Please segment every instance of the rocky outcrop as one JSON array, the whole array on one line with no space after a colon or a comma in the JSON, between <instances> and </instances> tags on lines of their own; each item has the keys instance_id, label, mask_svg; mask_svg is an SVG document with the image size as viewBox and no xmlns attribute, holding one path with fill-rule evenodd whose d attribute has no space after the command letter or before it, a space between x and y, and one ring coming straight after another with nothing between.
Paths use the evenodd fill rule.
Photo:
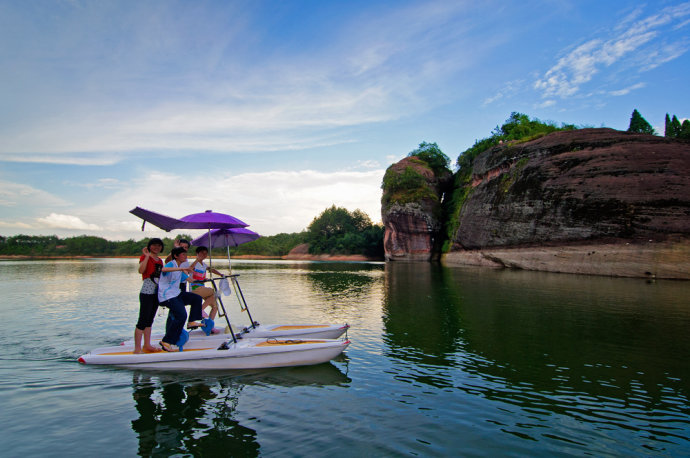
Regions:
<instances>
[{"instance_id":1,"label":"rocky outcrop","mask_svg":"<svg viewBox=\"0 0 690 458\"><path fill-rule=\"evenodd\" d=\"M633 276L651 276L670 278L690 278L690 270L687 263L690 243L690 143L648 135L623 132L607 129L583 129L553 133L534 141L500 145L481 154L474 161L472 177L466 185L467 196L457 214L457 220L449 222L456 228L450 252L444 255L443 261L450 265L472 264L495 265L539 270Z\"/></svg>"},{"instance_id":2,"label":"rocky outcrop","mask_svg":"<svg viewBox=\"0 0 690 458\"><path fill-rule=\"evenodd\" d=\"M384 225L384 251L386 261L423 261L438 260L440 252L440 236L443 225L440 217L442 213L441 205L444 190L451 178L450 173L439 176L421 160L413 157L408 157L389 167L384 178L384 190L382 200L382 221ZM399 182L413 183L413 186L396 186Z\"/></svg>"}]
</instances>

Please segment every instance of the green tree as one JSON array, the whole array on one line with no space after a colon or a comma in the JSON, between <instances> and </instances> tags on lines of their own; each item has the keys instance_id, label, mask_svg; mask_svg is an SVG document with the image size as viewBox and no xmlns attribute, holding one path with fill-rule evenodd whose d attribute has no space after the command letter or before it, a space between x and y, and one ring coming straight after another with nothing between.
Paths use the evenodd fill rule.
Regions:
<instances>
[{"instance_id":1,"label":"green tree","mask_svg":"<svg viewBox=\"0 0 690 458\"><path fill-rule=\"evenodd\" d=\"M643 133L655 135L656 133L652 126L641 116L637 109L634 110L631 116L628 132Z\"/></svg>"},{"instance_id":2,"label":"green tree","mask_svg":"<svg viewBox=\"0 0 690 458\"><path fill-rule=\"evenodd\" d=\"M682 126L676 115L673 115L672 121L671 124L671 130L672 134L671 137L678 138L681 134Z\"/></svg>"},{"instance_id":3,"label":"green tree","mask_svg":"<svg viewBox=\"0 0 690 458\"><path fill-rule=\"evenodd\" d=\"M383 252L383 229L374 225L366 214L359 209L349 213L348 209L333 206L325 210L316 218L312 222L307 229L304 240L310 245L310 253L315 254L357 254L378 255Z\"/></svg>"},{"instance_id":4,"label":"green tree","mask_svg":"<svg viewBox=\"0 0 690 458\"><path fill-rule=\"evenodd\" d=\"M690 140L690 120L687 119L683 121L682 125L679 130L678 138Z\"/></svg>"},{"instance_id":5,"label":"green tree","mask_svg":"<svg viewBox=\"0 0 690 458\"><path fill-rule=\"evenodd\" d=\"M428 143L423 141L418 148L409 153L408 157L414 156L426 162L429 166L437 175L445 171L449 171L450 158L442 152L436 143Z\"/></svg>"},{"instance_id":6,"label":"green tree","mask_svg":"<svg viewBox=\"0 0 690 458\"><path fill-rule=\"evenodd\" d=\"M665 117L665 123L664 136L667 137L673 137L673 131L672 122L670 118L668 112Z\"/></svg>"}]
</instances>

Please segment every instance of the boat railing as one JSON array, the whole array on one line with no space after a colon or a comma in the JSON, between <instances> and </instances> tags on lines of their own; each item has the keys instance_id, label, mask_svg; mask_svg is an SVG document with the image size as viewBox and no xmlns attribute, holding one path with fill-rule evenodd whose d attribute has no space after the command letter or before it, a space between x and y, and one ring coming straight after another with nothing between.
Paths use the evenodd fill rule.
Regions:
<instances>
[{"instance_id":1,"label":"boat railing","mask_svg":"<svg viewBox=\"0 0 690 458\"><path fill-rule=\"evenodd\" d=\"M234 341L236 342L238 337L241 338L241 334L245 332L249 328L255 328L260 324L253 320L247 302L240 286L238 278L241 274L230 274L217 277L212 277L199 282L206 283L211 283L212 287L221 310L219 313L220 316L225 318L231 333ZM241 312L246 311L251 324L242 332L236 336L232 329L229 317L224 305L221 292L217 281L221 281L224 279L229 279L236 297L240 306Z\"/></svg>"}]
</instances>

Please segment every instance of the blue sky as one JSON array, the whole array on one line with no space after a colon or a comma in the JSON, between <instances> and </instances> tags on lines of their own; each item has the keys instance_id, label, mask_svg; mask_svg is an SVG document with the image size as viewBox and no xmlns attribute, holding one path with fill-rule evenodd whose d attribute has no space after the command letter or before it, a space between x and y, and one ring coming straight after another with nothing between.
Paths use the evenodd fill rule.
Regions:
<instances>
[{"instance_id":1,"label":"blue sky","mask_svg":"<svg viewBox=\"0 0 690 458\"><path fill-rule=\"evenodd\" d=\"M137 205L176 217L209 209L237 216L262 235L301 231L330 205L365 211L375 223L380 221L380 185L385 169L424 142L435 142L453 161L476 140L486 137L515 110L543 120L625 130L635 107L661 133L666 112L683 119L690 115L690 1L591 1L587 0L499 1L176 1L172 0L0 1L0 234L95 235L114 240L162 235L155 227L142 234L140 221L127 212Z\"/></svg>"}]
</instances>

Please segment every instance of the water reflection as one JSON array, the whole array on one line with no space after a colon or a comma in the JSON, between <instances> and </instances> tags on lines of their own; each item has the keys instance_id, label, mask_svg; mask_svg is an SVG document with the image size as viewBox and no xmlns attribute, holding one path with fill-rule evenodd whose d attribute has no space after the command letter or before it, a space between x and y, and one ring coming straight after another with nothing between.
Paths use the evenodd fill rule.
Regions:
<instances>
[{"instance_id":1,"label":"water reflection","mask_svg":"<svg viewBox=\"0 0 690 458\"><path fill-rule=\"evenodd\" d=\"M138 454L142 456L182 454L191 454L195 456L214 454L221 450L229 456L257 456L259 447L254 430L243 426L233 418L242 386L229 379L221 379L212 382L201 379L194 379L179 381L179 377L162 375L151 376L145 373L135 373L133 377L133 397L135 407L140 417L132 421L132 428L137 434L139 441Z\"/></svg>"},{"instance_id":2,"label":"water reflection","mask_svg":"<svg viewBox=\"0 0 690 458\"><path fill-rule=\"evenodd\" d=\"M365 296L369 294L371 289L376 283L381 271L380 266L371 264L325 263L313 263L306 266L308 270L306 277L310 283L310 288L333 301L337 301L342 298L347 297L349 298Z\"/></svg>"},{"instance_id":3,"label":"water reflection","mask_svg":"<svg viewBox=\"0 0 690 458\"><path fill-rule=\"evenodd\" d=\"M137 372L133 373L133 401L139 416L130 423L139 440L138 455L143 456L168 456L178 454L197 456L219 455L224 456L258 456L260 447L255 430L240 423L236 418L239 400L244 388L254 385L290 387L303 386L345 386L352 381L339 368L330 363L314 366L268 370L215 372L212 376L196 377L170 373Z\"/></svg>"},{"instance_id":4,"label":"water reflection","mask_svg":"<svg viewBox=\"0 0 690 458\"><path fill-rule=\"evenodd\" d=\"M593 424L599 430L636 430L652 450L664 450L664 442L688 443L690 404L690 341L687 337L690 320L690 310L686 302L687 285L679 282L647 283L639 280L573 276L516 271L488 271L473 269L448 269L439 266L389 263L386 267L386 298L384 306L384 340L393 361L411 363L399 368L396 380L460 391L504 404L508 413L516 406L530 421L519 424L500 413L486 416L487 420L522 438L537 439L541 428L549 423L551 437L561 441L575 441L572 426L553 424L551 416L557 414L584 424Z\"/></svg>"}]
</instances>

